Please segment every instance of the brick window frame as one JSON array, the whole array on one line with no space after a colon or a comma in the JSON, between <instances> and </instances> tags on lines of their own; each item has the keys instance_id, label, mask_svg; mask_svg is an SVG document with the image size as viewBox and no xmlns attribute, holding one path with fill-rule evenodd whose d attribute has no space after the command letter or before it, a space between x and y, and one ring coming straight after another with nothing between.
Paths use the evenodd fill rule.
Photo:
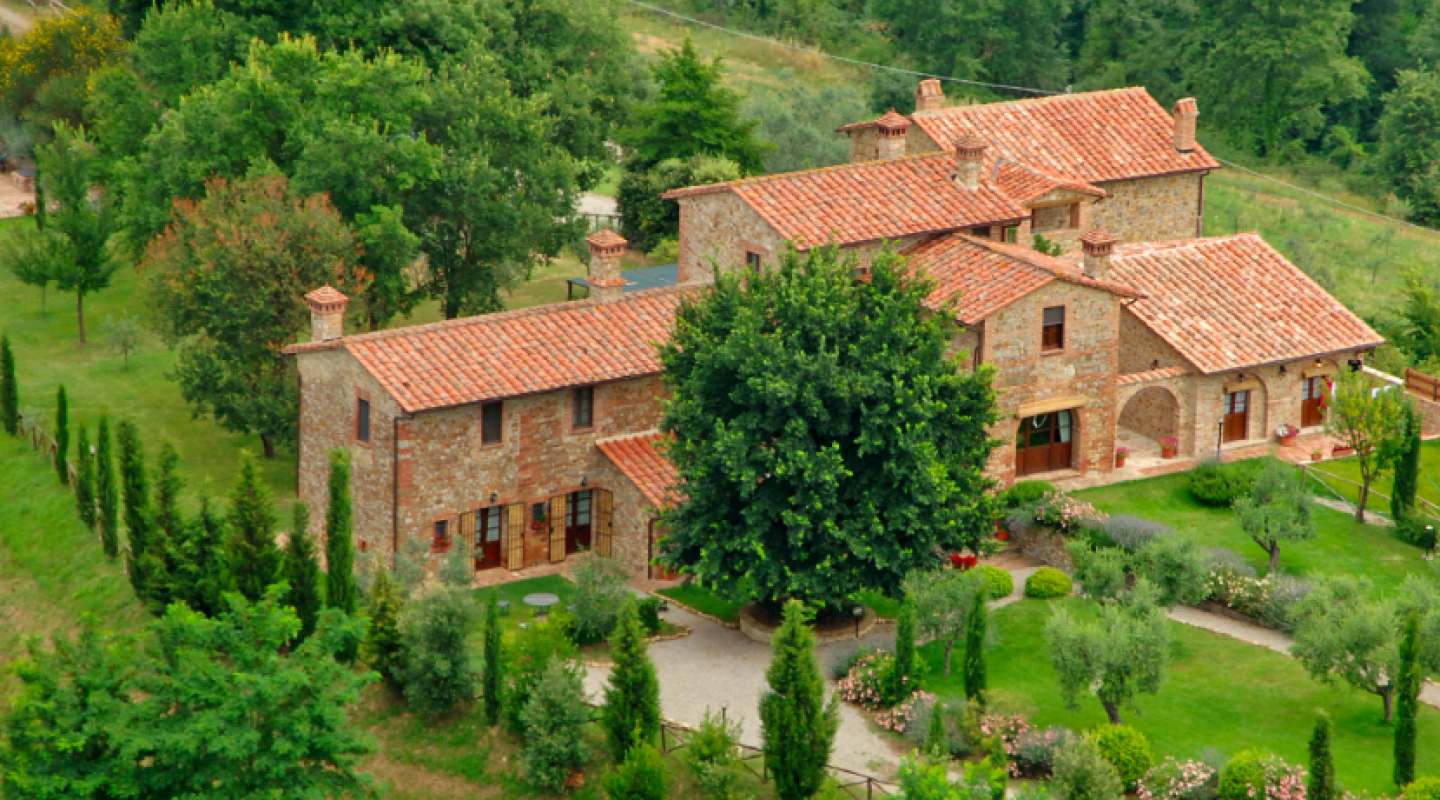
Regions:
<instances>
[{"instance_id":1,"label":"brick window frame","mask_svg":"<svg viewBox=\"0 0 1440 800\"><path fill-rule=\"evenodd\" d=\"M501 447L504 443L504 400L499 400L481 404L478 413L478 434L481 448Z\"/></svg>"},{"instance_id":2,"label":"brick window frame","mask_svg":"<svg viewBox=\"0 0 1440 800\"><path fill-rule=\"evenodd\" d=\"M355 393L355 415L352 430L352 437L354 442L369 447L373 442L373 423L374 411L370 394L366 390L356 388Z\"/></svg>"},{"instance_id":3,"label":"brick window frame","mask_svg":"<svg viewBox=\"0 0 1440 800\"><path fill-rule=\"evenodd\" d=\"M432 521L431 553L444 553L448 552L453 543L454 534L449 518L439 518Z\"/></svg>"},{"instance_id":4,"label":"brick window frame","mask_svg":"<svg viewBox=\"0 0 1440 800\"><path fill-rule=\"evenodd\" d=\"M570 431L575 432L593 432L597 426L596 401L598 393L594 385L573 388L569 393L570 407ZM582 423L582 411L589 416Z\"/></svg>"},{"instance_id":5,"label":"brick window frame","mask_svg":"<svg viewBox=\"0 0 1440 800\"><path fill-rule=\"evenodd\" d=\"M1062 304L1054 306L1046 306L1041 310L1040 319L1040 351L1042 356L1049 356L1066 352L1068 343L1065 329L1068 316L1068 304ZM1058 322L1053 321L1054 316L1058 316ZM1058 315L1050 313L1058 311Z\"/></svg>"}]
</instances>

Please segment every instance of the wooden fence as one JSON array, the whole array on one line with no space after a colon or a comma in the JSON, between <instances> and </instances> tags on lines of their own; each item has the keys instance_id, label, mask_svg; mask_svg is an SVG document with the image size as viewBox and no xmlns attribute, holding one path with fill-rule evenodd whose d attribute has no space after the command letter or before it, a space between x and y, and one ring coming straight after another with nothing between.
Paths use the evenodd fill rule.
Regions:
<instances>
[{"instance_id":1,"label":"wooden fence","mask_svg":"<svg viewBox=\"0 0 1440 800\"><path fill-rule=\"evenodd\" d=\"M1312 475L1316 481L1331 491L1338 499L1354 508L1354 503L1332 488L1326 481L1329 480L1350 485L1358 489L1362 486L1359 482L1330 473L1302 462L1297 464L1305 475ZM1422 497L1416 496L1416 507L1431 517L1440 520L1440 506ZM1378 498L1388 502L1391 496L1378 491L1372 486L1368 493L1369 498ZM1369 506L1374 504L1367 503L1366 513L1375 515L1382 518L1386 518L1386 514Z\"/></svg>"},{"instance_id":2,"label":"wooden fence","mask_svg":"<svg viewBox=\"0 0 1440 800\"><path fill-rule=\"evenodd\" d=\"M1440 380L1407 367L1405 371L1405 387L1408 391L1417 396L1440 403Z\"/></svg>"},{"instance_id":3,"label":"wooden fence","mask_svg":"<svg viewBox=\"0 0 1440 800\"><path fill-rule=\"evenodd\" d=\"M44 453L53 466L58 444L53 437L37 422L27 418L23 412L19 414L19 431L21 436L28 440L34 450ZM67 458L66 463L69 478L68 485L73 492L78 475L78 470L74 462Z\"/></svg>"}]
</instances>

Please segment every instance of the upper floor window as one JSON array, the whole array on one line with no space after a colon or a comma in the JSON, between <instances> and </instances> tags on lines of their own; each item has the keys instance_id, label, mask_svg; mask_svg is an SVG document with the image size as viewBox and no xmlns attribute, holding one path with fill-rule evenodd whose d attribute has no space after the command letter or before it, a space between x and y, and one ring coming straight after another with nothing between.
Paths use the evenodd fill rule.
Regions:
<instances>
[{"instance_id":1,"label":"upper floor window","mask_svg":"<svg viewBox=\"0 0 1440 800\"><path fill-rule=\"evenodd\" d=\"M503 402L498 401L481 405L481 445L501 443L502 439Z\"/></svg>"},{"instance_id":2,"label":"upper floor window","mask_svg":"<svg viewBox=\"0 0 1440 800\"><path fill-rule=\"evenodd\" d=\"M583 387L573 390L572 394L573 416L572 426L576 429L584 429L591 428L594 423L594 387Z\"/></svg>"},{"instance_id":3,"label":"upper floor window","mask_svg":"<svg viewBox=\"0 0 1440 800\"><path fill-rule=\"evenodd\" d=\"M1064 341L1065 310L1063 306L1046 308L1043 312L1042 335L1042 351L1053 351L1063 349Z\"/></svg>"},{"instance_id":4,"label":"upper floor window","mask_svg":"<svg viewBox=\"0 0 1440 800\"><path fill-rule=\"evenodd\" d=\"M369 400L364 398L359 398L357 402L357 416L356 437L359 442L369 443L371 440L371 405Z\"/></svg>"},{"instance_id":5,"label":"upper floor window","mask_svg":"<svg viewBox=\"0 0 1440 800\"><path fill-rule=\"evenodd\" d=\"M762 263L762 258L760 254L755 252L747 251L746 253L745 260L747 268L757 271L761 269Z\"/></svg>"}]
</instances>

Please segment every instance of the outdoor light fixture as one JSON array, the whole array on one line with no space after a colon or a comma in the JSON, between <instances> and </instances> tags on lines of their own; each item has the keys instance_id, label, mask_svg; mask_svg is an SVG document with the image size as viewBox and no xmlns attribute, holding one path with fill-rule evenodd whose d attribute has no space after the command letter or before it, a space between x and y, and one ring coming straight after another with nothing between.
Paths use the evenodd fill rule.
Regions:
<instances>
[{"instance_id":1,"label":"outdoor light fixture","mask_svg":"<svg viewBox=\"0 0 1440 800\"><path fill-rule=\"evenodd\" d=\"M490 496L490 500L492 503L498 500L498 492L492 491Z\"/></svg>"},{"instance_id":2,"label":"outdoor light fixture","mask_svg":"<svg viewBox=\"0 0 1440 800\"><path fill-rule=\"evenodd\" d=\"M669 609L668 599L661 595L658 599L658 610L662 612L668 611Z\"/></svg>"},{"instance_id":3,"label":"outdoor light fixture","mask_svg":"<svg viewBox=\"0 0 1440 800\"><path fill-rule=\"evenodd\" d=\"M863 607L858 605L853 608L853 613L855 624L855 638L858 639L861 619L863 618L864 611Z\"/></svg>"},{"instance_id":4,"label":"outdoor light fixture","mask_svg":"<svg viewBox=\"0 0 1440 800\"><path fill-rule=\"evenodd\" d=\"M588 482L588 477L582 477L580 481L580 486L583 487L587 486Z\"/></svg>"},{"instance_id":5,"label":"outdoor light fixture","mask_svg":"<svg viewBox=\"0 0 1440 800\"><path fill-rule=\"evenodd\" d=\"M1286 366L1282 364L1279 368L1279 375L1283 376L1287 374Z\"/></svg>"},{"instance_id":6,"label":"outdoor light fixture","mask_svg":"<svg viewBox=\"0 0 1440 800\"><path fill-rule=\"evenodd\" d=\"M722 722L727 721L728 707L728 701L722 701Z\"/></svg>"}]
</instances>

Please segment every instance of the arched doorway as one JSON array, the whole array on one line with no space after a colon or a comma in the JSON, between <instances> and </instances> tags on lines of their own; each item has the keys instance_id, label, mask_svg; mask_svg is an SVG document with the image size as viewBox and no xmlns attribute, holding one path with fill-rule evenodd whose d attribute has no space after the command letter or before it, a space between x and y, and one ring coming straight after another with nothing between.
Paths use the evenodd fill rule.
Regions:
<instances>
[{"instance_id":1,"label":"arched doorway","mask_svg":"<svg viewBox=\"0 0 1440 800\"><path fill-rule=\"evenodd\" d=\"M1076 416L1071 410L1062 410L1024 418L1020 421L1016 438L1016 475L1020 476L1071 468L1073 459Z\"/></svg>"},{"instance_id":2,"label":"arched doorway","mask_svg":"<svg viewBox=\"0 0 1440 800\"><path fill-rule=\"evenodd\" d=\"M1180 436L1180 403L1171 390L1162 386L1151 386L1139 390L1126 401L1118 418L1117 445L1126 447L1136 461L1147 456L1160 456L1160 443L1168 439L1178 440Z\"/></svg>"}]
</instances>

